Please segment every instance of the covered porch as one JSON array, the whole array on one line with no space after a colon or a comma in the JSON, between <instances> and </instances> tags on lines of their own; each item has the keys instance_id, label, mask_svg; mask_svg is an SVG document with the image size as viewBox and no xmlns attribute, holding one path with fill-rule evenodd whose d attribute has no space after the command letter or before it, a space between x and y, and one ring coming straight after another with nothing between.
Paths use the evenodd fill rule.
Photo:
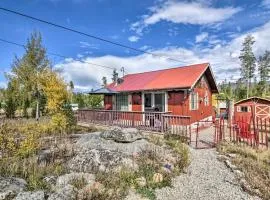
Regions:
<instances>
[{"instance_id":1,"label":"covered porch","mask_svg":"<svg viewBox=\"0 0 270 200\"><path fill-rule=\"evenodd\" d=\"M83 109L79 109L77 115L77 122L82 123L90 124L88 123L103 125L113 126L128 127L137 128L142 130L160 132L165 132L169 131L176 134L188 135L190 130L190 116L173 115L169 112L153 112L147 111L143 112L137 111L127 111L105 110Z\"/></svg>"}]
</instances>

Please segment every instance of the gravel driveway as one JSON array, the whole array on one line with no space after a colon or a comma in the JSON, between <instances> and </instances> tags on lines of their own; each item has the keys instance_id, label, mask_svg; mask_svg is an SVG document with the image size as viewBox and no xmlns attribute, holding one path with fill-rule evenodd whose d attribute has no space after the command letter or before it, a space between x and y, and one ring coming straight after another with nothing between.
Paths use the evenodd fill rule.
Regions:
<instances>
[{"instance_id":1,"label":"gravel driveway","mask_svg":"<svg viewBox=\"0 0 270 200\"><path fill-rule=\"evenodd\" d=\"M206 149L196 150L191 148L191 156L192 162L188 169L188 173L182 175L178 177L173 180L173 188L168 188L168 187L156 190L156 195L158 200L241 200L246 200L260 199L250 195L242 191L240 186L238 185L233 173L221 162L217 160L217 155L215 149Z\"/></svg>"}]
</instances>

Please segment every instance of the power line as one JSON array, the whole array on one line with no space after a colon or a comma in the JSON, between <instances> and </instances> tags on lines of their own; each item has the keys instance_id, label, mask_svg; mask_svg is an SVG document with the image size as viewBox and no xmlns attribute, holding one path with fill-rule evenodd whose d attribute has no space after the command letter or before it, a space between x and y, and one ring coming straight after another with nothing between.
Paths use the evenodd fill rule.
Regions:
<instances>
[{"instance_id":1,"label":"power line","mask_svg":"<svg viewBox=\"0 0 270 200\"><path fill-rule=\"evenodd\" d=\"M115 68L103 65L90 62L82 60L83 59L76 59L72 58L73 60L78 61L89 64L96 66L105 68L114 70ZM11 41L10 41L0 38L0 41L10 44L15 45L21 47L25 49L26 47L25 45L21 44ZM51 52L47 52L48 54L59 57L66 59L70 58L70 57L55 53Z\"/></svg>"},{"instance_id":2,"label":"power line","mask_svg":"<svg viewBox=\"0 0 270 200\"><path fill-rule=\"evenodd\" d=\"M72 32L85 36L98 40L108 43L118 46L128 49L133 50L138 52L147 54L159 57L161 58L162 57L167 58L167 59L172 61L181 62L182 64L182 61L172 58L170 58L170 57L157 54L147 51L146 51L132 47L119 43L97 36L90 34L71 28L61 25L51 22L38 18L22 13L12 10L6 8L0 7L0 11L1 10L14 14L27 18L43 23L59 28Z\"/></svg>"}]
</instances>

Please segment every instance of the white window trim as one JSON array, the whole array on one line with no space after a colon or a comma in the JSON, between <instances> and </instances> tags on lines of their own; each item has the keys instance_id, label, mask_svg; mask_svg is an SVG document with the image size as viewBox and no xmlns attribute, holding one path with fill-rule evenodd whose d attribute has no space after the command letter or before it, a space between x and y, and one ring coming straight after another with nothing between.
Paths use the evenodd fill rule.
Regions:
<instances>
[{"instance_id":1,"label":"white window trim","mask_svg":"<svg viewBox=\"0 0 270 200\"><path fill-rule=\"evenodd\" d=\"M205 106L209 106L209 99L208 92L206 90L204 100L204 104Z\"/></svg>"},{"instance_id":2,"label":"white window trim","mask_svg":"<svg viewBox=\"0 0 270 200\"><path fill-rule=\"evenodd\" d=\"M190 107L190 110L198 110L199 108L199 104L198 106L199 101L198 92L191 92L189 96L189 100L190 104L189 103ZM194 101L193 99L194 104L194 108L192 108L192 104L193 106L192 101L192 95L194 97Z\"/></svg>"}]
</instances>

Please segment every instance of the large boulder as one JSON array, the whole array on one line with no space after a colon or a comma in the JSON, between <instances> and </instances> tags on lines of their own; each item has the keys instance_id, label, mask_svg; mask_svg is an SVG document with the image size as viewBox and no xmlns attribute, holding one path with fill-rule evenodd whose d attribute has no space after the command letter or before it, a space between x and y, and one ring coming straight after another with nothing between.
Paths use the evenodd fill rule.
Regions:
<instances>
[{"instance_id":1,"label":"large boulder","mask_svg":"<svg viewBox=\"0 0 270 200\"><path fill-rule=\"evenodd\" d=\"M112 139L104 139L107 138L111 138L107 133L101 132L102 133L98 132L94 133L91 133L82 135L80 139L75 143L74 150L75 154L82 154L80 153L86 149L105 149L113 151L117 151L121 152L125 154L131 155L136 152L137 153L144 149L146 145L150 144L149 143L146 139L137 140L133 142L129 143L124 143L116 142ZM109 137L105 137L106 134Z\"/></svg>"},{"instance_id":2,"label":"large boulder","mask_svg":"<svg viewBox=\"0 0 270 200\"><path fill-rule=\"evenodd\" d=\"M15 200L45 200L45 195L44 191L36 191L34 192L21 192L16 196Z\"/></svg>"},{"instance_id":3,"label":"large boulder","mask_svg":"<svg viewBox=\"0 0 270 200\"><path fill-rule=\"evenodd\" d=\"M113 168L123 164L127 163L127 155L126 155L121 152L113 150L103 149L84 149L84 151L82 151L77 155L70 160L67 164L68 167L71 171L80 172L94 173L100 171L108 171L113 169Z\"/></svg>"},{"instance_id":4,"label":"large boulder","mask_svg":"<svg viewBox=\"0 0 270 200\"><path fill-rule=\"evenodd\" d=\"M144 138L140 131L138 129L134 128L125 128L113 127L101 133L101 137L105 139L114 140L115 142L119 142L128 143L133 142L139 139L143 139Z\"/></svg>"},{"instance_id":5,"label":"large boulder","mask_svg":"<svg viewBox=\"0 0 270 200\"><path fill-rule=\"evenodd\" d=\"M0 177L0 200L9 199L10 199L16 196L16 194L25 190L27 186L27 182L23 179L17 178L8 178Z\"/></svg>"}]
</instances>

